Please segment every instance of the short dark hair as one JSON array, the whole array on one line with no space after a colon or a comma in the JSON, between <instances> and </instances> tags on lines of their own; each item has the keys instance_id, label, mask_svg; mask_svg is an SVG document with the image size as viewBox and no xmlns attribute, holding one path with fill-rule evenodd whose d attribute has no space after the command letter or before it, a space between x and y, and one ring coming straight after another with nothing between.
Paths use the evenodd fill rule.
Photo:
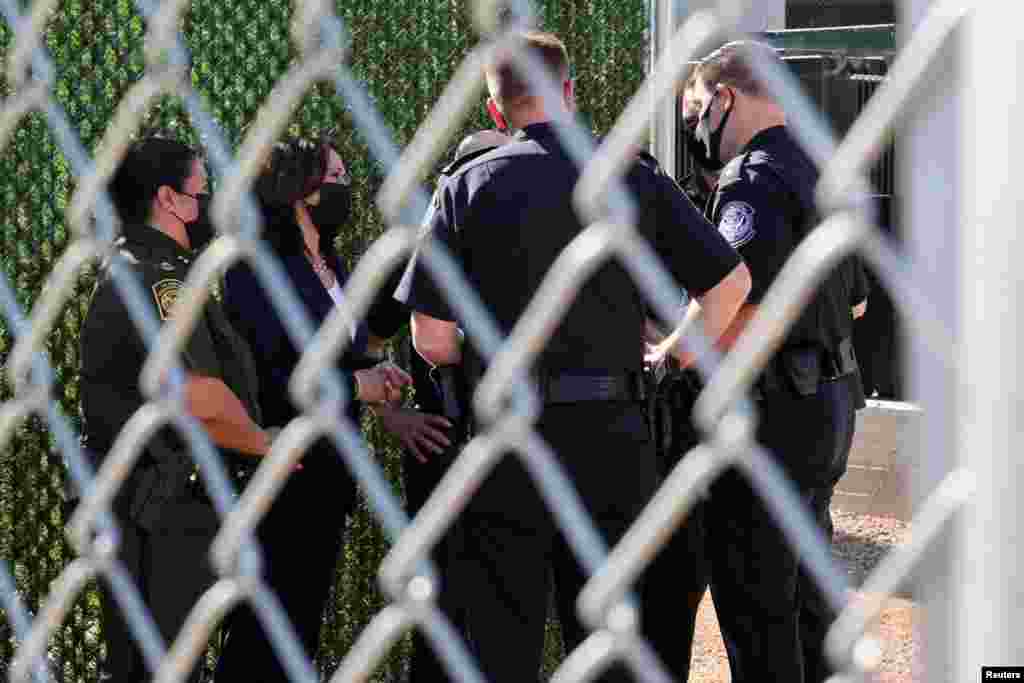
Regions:
<instances>
[{"instance_id":1,"label":"short dark hair","mask_svg":"<svg viewBox=\"0 0 1024 683\"><path fill-rule=\"evenodd\" d=\"M564 42L553 34L539 31L527 31L517 37L515 48L531 53L543 63L549 76L558 83L569 77L570 67L568 54ZM488 79L493 85L492 97L503 104L516 102L521 99L535 96L535 90L529 81L515 65L508 55L501 55L490 63L485 69Z\"/></svg>"},{"instance_id":2,"label":"short dark hair","mask_svg":"<svg viewBox=\"0 0 1024 683\"><path fill-rule=\"evenodd\" d=\"M713 90L719 84L728 85L750 96L773 98L773 96L753 71L750 60L754 59L781 62L775 48L768 44L752 41L733 41L714 51L703 59L697 69L699 76L708 90Z\"/></svg>"},{"instance_id":3,"label":"short dark hair","mask_svg":"<svg viewBox=\"0 0 1024 683\"><path fill-rule=\"evenodd\" d=\"M140 224L149 220L153 201L159 188L166 185L180 192L184 189L184 183L191 174L194 161L202 158L200 152L180 141L161 137L151 136L142 138L132 144L111 179L108 188L113 202L122 222L129 224Z\"/></svg>"},{"instance_id":4,"label":"short dark hair","mask_svg":"<svg viewBox=\"0 0 1024 683\"><path fill-rule=\"evenodd\" d=\"M316 192L322 185L326 174L330 151L333 147L325 137L316 140L304 137L294 137L277 143L272 147L262 173L255 181L254 189L265 219L264 237L276 252L283 255L301 253L304 245L299 227L295 217L294 203ZM333 236L321 231L320 248L322 254L333 249Z\"/></svg>"}]
</instances>

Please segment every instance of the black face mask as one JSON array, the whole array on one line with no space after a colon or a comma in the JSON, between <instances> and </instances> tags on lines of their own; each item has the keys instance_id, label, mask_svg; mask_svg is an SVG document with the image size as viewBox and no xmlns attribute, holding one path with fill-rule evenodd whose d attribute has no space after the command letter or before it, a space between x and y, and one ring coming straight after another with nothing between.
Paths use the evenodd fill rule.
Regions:
<instances>
[{"instance_id":1,"label":"black face mask","mask_svg":"<svg viewBox=\"0 0 1024 683\"><path fill-rule=\"evenodd\" d=\"M319 203L314 206L306 205L311 218L319 231L321 244L332 243L339 230L349 219L351 211L351 187L338 183L325 183L319 188L320 198Z\"/></svg>"},{"instance_id":2,"label":"black face mask","mask_svg":"<svg viewBox=\"0 0 1024 683\"><path fill-rule=\"evenodd\" d=\"M714 102L720 91L713 96L706 109L701 115L695 131L696 138L704 144L707 159L719 164L719 169L725 163L721 158L721 140L735 104L735 97L733 101L733 105L725 112L717 129L713 133L710 129L711 110Z\"/></svg>"},{"instance_id":3,"label":"black face mask","mask_svg":"<svg viewBox=\"0 0 1024 683\"><path fill-rule=\"evenodd\" d=\"M196 199L198 206L197 216L195 220L185 223L186 230L192 250L198 252L205 248L216 236L216 232L210 220L209 211L211 195L207 193L188 195Z\"/></svg>"},{"instance_id":4,"label":"black face mask","mask_svg":"<svg viewBox=\"0 0 1024 683\"><path fill-rule=\"evenodd\" d=\"M685 146L695 164L702 170L708 172L715 172L721 169L724 165L720 161L711 159L708 155L706 145L698 138L696 133L697 125L688 125L684 123L683 130L683 134Z\"/></svg>"}]
</instances>

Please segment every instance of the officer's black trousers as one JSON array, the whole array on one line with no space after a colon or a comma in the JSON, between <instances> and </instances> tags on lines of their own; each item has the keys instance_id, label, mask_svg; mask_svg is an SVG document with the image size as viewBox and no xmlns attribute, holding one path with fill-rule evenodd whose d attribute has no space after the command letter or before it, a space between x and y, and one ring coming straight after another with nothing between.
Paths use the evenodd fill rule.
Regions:
<instances>
[{"instance_id":1,"label":"officer's black trousers","mask_svg":"<svg viewBox=\"0 0 1024 683\"><path fill-rule=\"evenodd\" d=\"M121 544L118 556L138 588L167 647L177 636L189 613L205 590L213 584L214 578L207 559L209 548L217 529L217 518L210 505L190 498L170 504L164 518L175 524L148 532L123 517L119 519L121 530ZM104 666L111 683L138 683L152 679L116 599L105 582L101 582L103 625L107 646L107 656ZM193 683L199 679L199 666L187 681Z\"/></svg>"},{"instance_id":2,"label":"officer's black trousers","mask_svg":"<svg viewBox=\"0 0 1024 683\"><path fill-rule=\"evenodd\" d=\"M355 494L354 485L340 462L324 461L334 455L330 453L316 453L317 459L308 458L304 470L293 472L256 531L264 554L264 570L267 583L277 596L284 611L293 624L306 655L312 658L317 652L325 605L333 582L342 542L346 515L352 510ZM246 605L235 610L227 620L227 632L217 668L216 683L283 683L288 680L274 648L254 611Z\"/></svg>"},{"instance_id":3,"label":"officer's black trousers","mask_svg":"<svg viewBox=\"0 0 1024 683\"><path fill-rule=\"evenodd\" d=\"M643 633L676 681L685 683L689 676L692 648L699 605L710 584L711 570L706 550L705 509L703 501L698 501L680 527L651 563L645 575L643 611ZM680 414L666 415L665 419L686 420L675 425L673 431L675 441L670 446L670 452L659 453L659 473L662 479L669 476L682 457L699 443L699 437L688 418L700 387L692 386L688 389L678 388L682 393L675 405Z\"/></svg>"},{"instance_id":4,"label":"officer's black trousers","mask_svg":"<svg viewBox=\"0 0 1024 683\"><path fill-rule=\"evenodd\" d=\"M463 545L450 580L460 582L470 644L487 679L496 683L538 681L551 580L553 574L566 648L574 648L586 634L576 617L573 603L586 578L564 537L556 530L553 517L515 454L507 454L472 498L462 516ZM587 402L547 407L538 425L542 436L555 451L583 501L584 506L609 546L618 540L653 494L656 484L654 453L639 404ZM630 680L619 670L607 674L602 680Z\"/></svg>"},{"instance_id":5,"label":"officer's black trousers","mask_svg":"<svg viewBox=\"0 0 1024 683\"><path fill-rule=\"evenodd\" d=\"M831 608L805 569L801 566L798 579L799 583L798 590L801 607L800 618L801 640L804 654L805 680L809 683L823 683L835 672L828 663L823 647L828 629L837 616ZM855 429L855 415L849 415L849 419L843 423L839 435L839 457L834 466L829 485L815 488L808 494L808 501L816 519L828 542L833 540L834 528L830 511L830 506L836 485L846 472L848 456L852 445Z\"/></svg>"},{"instance_id":6,"label":"officer's black trousers","mask_svg":"<svg viewBox=\"0 0 1024 683\"><path fill-rule=\"evenodd\" d=\"M819 656L823 637L832 617L820 608L820 595L805 605L804 596L808 583L800 578L797 553L784 538L761 499L739 472L729 471L713 484L706 510L707 549L712 571L712 596L729 659L733 683L756 681L784 681L796 683L818 679L805 675L804 653ZM774 394L758 404L761 412L757 439L773 453L796 483L809 509L812 503L823 522L837 470L845 465L851 441L854 421L854 394L846 379L823 384L816 395L807 397Z\"/></svg>"},{"instance_id":7,"label":"officer's black trousers","mask_svg":"<svg viewBox=\"0 0 1024 683\"><path fill-rule=\"evenodd\" d=\"M414 516L424 504L442 477L455 454L432 455L427 463L422 463L409 453L404 453L403 472L409 516ZM449 581L454 552L458 553L458 524L451 531L443 536L431 556L441 584L437 602L460 634L465 630L458 595L461 587ZM409 683L433 683L446 680L446 673L443 665L420 630L413 631Z\"/></svg>"},{"instance_id":8,"label":"officer's black trousers","mask_svg":"<svg viewBox=\"0 0 1024 683\"><path fill-rule=\"evenodd\" d=\"M703 503L698 503L669 543L660 552L647 570L644 591L643 632L676 682L685 683L689 675L692 648L699 605L710 583L711 570L705 547L705 512Z\"/></svg>"}]
</instances>

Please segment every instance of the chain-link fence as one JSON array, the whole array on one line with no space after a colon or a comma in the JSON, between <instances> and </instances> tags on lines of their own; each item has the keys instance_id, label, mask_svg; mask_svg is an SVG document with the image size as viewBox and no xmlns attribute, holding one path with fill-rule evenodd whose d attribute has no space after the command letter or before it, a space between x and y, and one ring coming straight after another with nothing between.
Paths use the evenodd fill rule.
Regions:
<instances>
[{"instance_id":1,"label":"chain-link fence","mask_svg":"<svg viewBox=\"0 0 1024 683\"><path fill-rule=\"evenodd\" d=\"M338 3L349 36L349 63L401 146L407 142L476 38L466 1L367 1ZM245 129L298 54L290 35L292 2L217 2L188 3L182 10L182 39L190 57L192 85L221 131L226 148L237 149ZM86 150L94 155L123 98L145 72L144 45L148 4L113 1L35 4L27 9L43 12L42 36L53 71L49 90ZM1 158L0 259L20 309L27 313L37 303L47 278L71 239L65 214L78 177L47 124L45 114L34 111L18 122ZM66 469L44 423L35 417L18 426L3 452L0 470L0 556L8 561L25 608L37 613L53 581L75 555L64 538ZM588 84L579 94L597 130L606 130L643 77L647 13L643 2L569 2L546 2L541 8L545 25L567 37ZM330 672L383 601L374 576L386 547L378 526L363 505L345 532L349 538L325 619L319 665ZM356 215L337 246L352 263L384 229L371 204L383 178L383 167L368 152L343 101L328 84L316 84L298 105L289 126L300 133L313 133L335 127L353 177ZM54 395L72 425L78 426L78 330L85 313L95 273L95 262L85 266L45 344L55 374ZM50 659L65 680L94 680L102 646L97 592L88 588L49 647ZM160 131L191 143L204 142L179 96L170 93L155 100L143 116L139 129ZM375 425L367 425L374 450L397 494L400 490L397 451ZM0 21L0 42L4 56L3 96L18 95L7 75L16 37L11 23ZM0 620L0 662L10 662L15 641L7 620ZM0 360L5 368L14 342L7 318L0 318ZM0 379L0 399L13 398L6 372ZM460 124L466 131L484 126L482 114ZM395 657L385 671L392 678L401 671L401 657ZM603 41L590 41L591 34L605 35Z\"/></svg>"},{"instance_id":2,"label":"chain-link fence","mask_svg":"<svg viewBox=\"0 0 1024 683\"><path fill-rule=\"evenodd\" d=\"M527 3L510 3L518 16L567 37L581 83L580 108L593 119L565 129L564 145L584 168L575 198L590 227L549 276L519 324L505 340L443 249L428 240L421 258L445 290L471 341L491 363L473 403L486 429L474 437L411 526L403 515L394 486L353 425L335 417L346 398L339 378L328 370L348 339L347 322L362 315L387 273L416 246L417 225L428 200L422 185L462 130L478 127L482 59L506 37L495 28L496 2L346 2L337 14L331 2L249 3L118 2L85 4L0 0L5 19L5 98L0 127L5 175L2 207L5 278L0 279L5 370L0 439L5 465L0 490L0 589L8 632L3 645L11 679L92 679L101 643L91 582L98 574L110 581L158 681L180 680L228 608L243 601L255 606L295 681L317 679L256 568L250 532L299 455L298 446L322 435L333 440L367 495L361 543L351 544L321 662L339 666L332 680L362 679L385 661L408 628L422 628L452 671L464 680L481 680L476 666L434 602L428 552L503 452L522 459L591 580L579 597L580 613L593 634L554 671L556 681L586 681L619 660L645 680L669 679L636 626L629 588L707 483L732 464L751 480L829 600L842 613L828 640L838 668L856 679L872 667L864 627L945 527L970 490L968 472L951 471L921 509L912 543L884 562L865 587L866 601L850 602L848 587L787 480L752 438L756 415L745 393L815 285L849 252L859 248L882 275L915 333L926 340L938 368L949 370L953 346L933 307L865 211L866 171L933 58L966 11L959 3L938 2L920 25L862 117L839 147L792 77L765 63L757 71L786 102L793 133L823 170L819 193L823 221L794 254L734 350L719 363L706 351L701 369L715 370L695 412L708 439L680 463L628 534L611 550L605 548L545 443L532 428L538 410L525 370L591 267L616 256L667 320L676 312L676 287L631 225L632 205L618 179L648 127L652 104L671 97L687 62L712 41L731 34L743 3L724 2L709 11L691 12L641 86L647 18L643 7L613 2L543 3L536 18ZM140 381L150 402L127 426L95 479L76 444L75 340L90 276L83 265L108 252L116 227L103 187L130 137L140 126L173 129L204 144L218 184L212 215L223 237L195 263L172 320L159 330L130 274L114 267L115 284L153 349ZM251 264L305 354L290 383L303 414L285 429L237 504L209 440L183 410L177 354L222 268L243 259ZM173 424L188 443L224 522L210 555L221 579L196 606L175 642L162 644L123 569L112 557L118 534L110 522L110 501L149 430ZM288 126L311 132L339 124L354 176L364 179L356 203L367 208L343 248L358 261L340 307L318 332L312 329L272 256L257 239L249 187L265 148ZM68 521L60 504L64 473L84 498ZM550 98L556 93L535 63L519 56ZM378 571L383 600L361 600ZM596 150L583 131L610 131ZM66 522L74 554L60 539ZM373 518L392 545L372 533Z\"/></svg>"}]
</instances>

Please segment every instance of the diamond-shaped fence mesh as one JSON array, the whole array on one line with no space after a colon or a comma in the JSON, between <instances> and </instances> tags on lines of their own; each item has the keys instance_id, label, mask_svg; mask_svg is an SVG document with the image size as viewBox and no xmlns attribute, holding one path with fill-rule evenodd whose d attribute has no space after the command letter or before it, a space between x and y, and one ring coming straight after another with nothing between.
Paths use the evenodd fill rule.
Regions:
<instances>
[{"instance_id":1,"label":"diamond-shaped fence mesh","mask_svg":"<svg viewBox=\"0 0 1024 683\"><path fill-rule=\"evenodd\" d=\"M467 2L385 2L369 0L338 4L351 41L349 62L400 143L409 139L476 38ZM293 2L210 2L192 2L182 15L182 37L191 56L191 81L231 149L237 148L256 113L297 55L290 33ZM143 76L145 23L140 3L112 1L87 3L53 3L42 36L56 75L50 91L87 150L95 150L129 88ZM31 113L20 122L0 158L3 168L0 261L21 309L27 316L70 237L64 215L77 179L41 113ZM74 556L65 539L67 471L40 418L34 417L23 423L3 450L0 471L0 554L7 562L26 608L37 613L53 581ZM552 2L543 8L546 24L559 31L578 52L577 61L594 80L580 95L599 130L606 129L644 75L645 4ZM321 671L332 672L370 618L384 604L374 575L386 549L381 531L363 504L344 532L348 539L325 618L319 662ZM318 83L306 95L289 125L303 134L335 127L355 184L353 227L339 237L339 251L353 263L384 227L372 205L384 173L358 135L345 103L328 84ZM95 680L103 649L98 593L92 585L82 596L50 643L49 657L60 680ZM54 398L74 423L78 414L78 330L86 311L95 275L95 263L83 266L79 284L47 338L47 351L55 372ZM156 100L144 115L139 129L169 133L190 142L201 142L179 98L169 95ZM368 425L376 456L399 494L398 451L377 427ZM16 642L7 619L3 619L0 661L10 664ZM7 319L0 319L0 356L5 364L14 342ZM0 23L0 44L9 58L15 35L9 22ZM402 656L393 656L382 674L391 679L402 674ZM588 36L602 26L616 27L598 46ZM12 399L7 373L0 377L0 399ZM484 126L482 115L462 125L466 131ZM13 93L7 78L0 80L5 98Z\"/></svg>"},{"instance_id":2,"label":"diamond-shaped fence mesh","mask_svg":"<svg viewBox=\"0 0 1024 683\"><path fill-rule=\"evenodd\" d=\"M331 2L127 0L29 5L2 0L5 80L0 137L2 228L0 430L0 608L0 658L14 680L95 680L103 649L95 577L108 578L158 681L174 681L201 655L227 609L244 601L255 607L294 680L315 680L315 666L300 656L294 633L253 561L252 529L299 455L294 446L322 435L333 440L367 496L351 525L326 617L317 665L335 680L402 676L400 640L410 628L421 628L451 670L464 680L482 679L466 648L432 599L427 554L500 456L521 458L590 579L579 598L580 613L593 634L561 662L550 660L557 681L587 681L618 660L644 680L667 681L667 674L635 625L631 586L706 483L731 464L749 478L840 616L829 643L839 668L856 679L868 665L857 649L878 601L849 602L848 588L790 484L752 438L755 416L746 392L814 286L847 254L859 248L874 265L941 368L950 366L953 348L927 300L863 210L865 175L932 59L965 12L957 3L936 3L846 140L838 146L792 77L764 63L758 73L787 104L792 130L823 170L819 198L824 222L792 256L738 346L719 363L705 352L701 369L713 373L696 411L708 440L682 461L620 544L606 549L549 448L533 428L537 400L525 380L528 364L592 267L617 257L667 320L675 311L677 288L631 226L632 204L618 177L646 133L652 104L673 96L688 61L713 40L732 35L742 7L732 1L688 16L645 81L648 7L639 0L511 2L513 12L566 38L580 84L577 125L565 128L563 143L584 169L575 197L590 239L572 243L525 313L506 341L442 247L425 241L421 256L464 323L468 339L491 362L473 403L487 429L476 435L413 522L400 511L397 454L374 425L365 425L370 447L332 404L346 400L331 363L348 341L347 321L362 315L388 271L414 248L428 180L463 132L483 127L478 60L506 37L493 29L498 3L426 0ZM95 479L77 446L77 336L98 260L115 234L103 185L129 137L140 129L168 131L207 148L217 194L212 215L223 237L194 264L177 312L161 330L139 305L139 287L129 274L113 269L116 287L152 348L140 382L150 402L128 425ZM177 354L221 269L243 259L254 268L305 355L292 377L291 392L304 413L286 428L237 503L210 443L181 407ZM110 499L123 477L115 465L134 463L146 428L169 423L185 437L224 523L210 553L221 580L197 603L181 635L161 644L135 589L111 554ZM334 128L357 186L357 220L338 245L354 267L345 300L319 330L313 330L270 254L254 237L249 188L263 151L285 128L310 134ZM943 530L969 491L969 474L953 471L922 509L912 544L892 556L869 581L868 596L889 595ZM555 92L528 57L519 60L549 97ZM63 503L72 488L84 496L72 519ZM586 130L608 134L596 150ZM144 106L132 98L157 85ZM169 390L157 386L161 376L172 377Z\"/></svg>"}]
</instances>

